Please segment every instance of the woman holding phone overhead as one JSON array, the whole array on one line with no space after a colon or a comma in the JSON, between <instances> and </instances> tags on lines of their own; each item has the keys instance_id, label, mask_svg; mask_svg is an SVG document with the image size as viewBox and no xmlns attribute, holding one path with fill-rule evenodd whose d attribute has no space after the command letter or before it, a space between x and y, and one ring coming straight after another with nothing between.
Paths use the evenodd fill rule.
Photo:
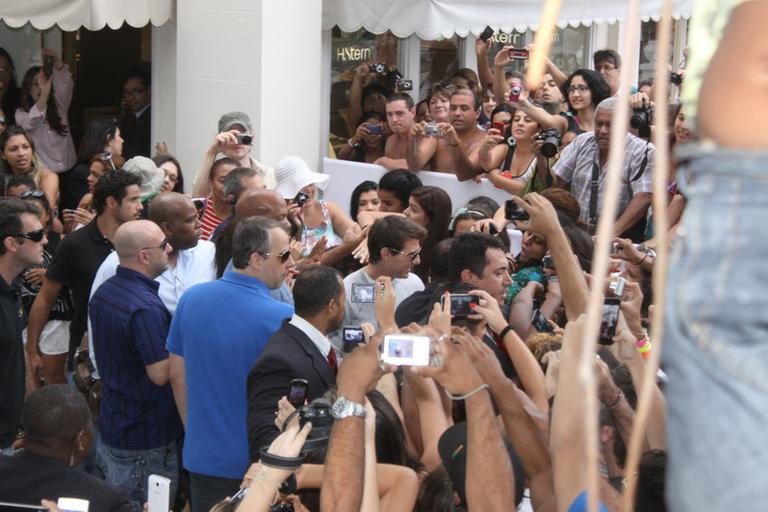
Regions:
<instances>
[{"instance_id":1,"label":"woman holding phone overhead","mask_svg":"<svg viewBox=\"0 0 768 512\"><path fill-rule=\"evenodd\" d=\"M32 66L23 77L21 91L21 106L16 110L15 117L17 124L25 129L34 142L38 156L45 168L57 173L69 170L76 162L75 148L69 130L68 110L73 96L74 82L67 66L63 64L57 54L52 49L43 49L43 66Z\"/></svg>"}]
</instances>

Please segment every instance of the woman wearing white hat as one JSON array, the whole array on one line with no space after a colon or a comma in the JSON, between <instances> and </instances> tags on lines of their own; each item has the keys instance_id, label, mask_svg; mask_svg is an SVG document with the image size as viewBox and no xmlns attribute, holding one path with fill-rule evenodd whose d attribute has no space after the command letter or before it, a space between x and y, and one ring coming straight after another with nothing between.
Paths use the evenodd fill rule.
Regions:
<instances>
[{"instance_id":1,"label":"woman wearing white hat","mask_svg":"<svg viewBox=\"0 0 768 512\"><path fill-rule=\"evenodd\" d=\"M291 213L302 220L303 227L299 237L302 244L302 256L306 257L321 238L325 238L327 249L341 245L344 234L355 226L355 222L343 212L342 208L337 204L320 199L320 191L324 190L331 176L311 171L305 162L300 157L286 157L277 164L275 171L275 175L277 183L276 191L288 202Z\"/></svg>"}]
</instances>

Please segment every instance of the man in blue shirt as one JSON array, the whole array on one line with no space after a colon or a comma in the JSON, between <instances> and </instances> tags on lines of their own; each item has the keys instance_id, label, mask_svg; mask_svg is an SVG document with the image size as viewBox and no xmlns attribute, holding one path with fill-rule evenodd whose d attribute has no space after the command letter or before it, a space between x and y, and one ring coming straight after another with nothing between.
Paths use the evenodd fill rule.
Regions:
<instances>
[{"instance_id":1,"label":"man in blue shirt","mask_svg":"<svg viewBox=\"0 0 768 512\"><path fill-rule=\"evenodd\" d=\"M102 395L99 418L100 438L99 455L104 467L107 481L123 488L130 493L132 499L140 503L147 502L147 480L149 475L158 474L171 479L171 504L178 479L178 468L176 444L181 434L181 425L174 403L169 380L170 373L168 355L165 345L171 316L158 295L158 284L155 280L168 266L168 252L172 250L162 230L152 221L138 220L122 224L115 233L114 245L120 261L116 274L104 283L91 298L89 309L94 347L102 382Z\"/></svg>"},{"instance_id":2,"label":"man in blue shirt","mask_svg":"<svg viewBox=\"0 0 768 512\"><path fill-rule=\"evenodd\" d=\"M209 510L218 501L236 492L249 465L249 459L246 416L248 408L246 393L248 375L269 339L293 313L293 308L270 297L269 290L278 288L294 264L290 254L290 237L280 223L262 216L243 219L234 230L232 246L233 271L226 271L220 280L193 286L182 296L172 322L167 344L171 359L171 375L176 403L186 428L183 458L184 466L190 473L192 510Z\"/></svg>"}]
</instances>

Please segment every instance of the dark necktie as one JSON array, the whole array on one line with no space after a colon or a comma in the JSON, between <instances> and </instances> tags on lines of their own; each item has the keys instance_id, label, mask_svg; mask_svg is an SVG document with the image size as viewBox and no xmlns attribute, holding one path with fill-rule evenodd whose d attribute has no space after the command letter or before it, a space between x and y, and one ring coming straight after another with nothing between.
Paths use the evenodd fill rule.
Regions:
<instances>
[{"instance_id":1,"label":"dark necktie","mask_svg":"<svg viewBox=\"0 0 768 512\"><path fill-rule=\"evenodd\" d=\"M335 376L337 372L338 367L336 353L332 346L327 356L328 362Z\"/></svg>"}]
</instances>

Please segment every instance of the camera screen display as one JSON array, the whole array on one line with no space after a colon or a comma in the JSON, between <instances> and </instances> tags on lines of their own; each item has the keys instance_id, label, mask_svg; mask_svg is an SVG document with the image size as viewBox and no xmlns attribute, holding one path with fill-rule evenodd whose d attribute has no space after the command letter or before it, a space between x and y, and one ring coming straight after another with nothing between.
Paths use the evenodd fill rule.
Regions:
<instances>
[{"instance_id":1,"label":"camera screen display","mask_svg":"<svg viewBox=\"0 0 768 512\"><path fill-rule=\"evenodd\" d=\"M507 220L528 220L529 216L515 201L511 200L507 200L505 203L505 216Z\"/></svg>"},{"instance_id":2,"label":"camera screen display","mask_svg":"<svg viewBox=\"0 0 768 512\"><path fill-rule=\"evenodd\" d=\"M304 404L308 388L308 382L303 379L293 379L289 385L289 389L287 399L296 409Z\"/></svg>"},{"instance_id":3,"label":"camera screen display","mask_svg":"<svg viewBox=\"0 0 768 512\"><path fill-rule=\"evenodd\" d=\"M352 284L352 302L363 303L374 303L374 284Z\"/></svg>"},{"instance_id":4,"label":"camera screen display","mask_svg":"<svg viewBox=\"0 0 768 512\"><path fill-rule=\"evenodd\" d=\"M343 341L346 343L352 343L359 344L364 342L364 335L362 329L358 327L343 327L342 333L343 335Z\"/></svg>"},{"instance_id":5,"label":"camera screen display","mask_svg":"<svg viewBox=\"0 0 768 512\"><path fill-rule=\"evenodd\" d=\"M452 316L467 316L473 314L473 311L469 304L479 304L479 297L475 295L463 294L452 294L450 298L451 303L450 306L450 312Z\"/></svg>"},{"instance_id":6,"label":"camera screen display","mask_svg":"<svg viewBox=\"0 0 768 512\"><path fill-rule=\"evenodd\" d=\"M400 366L427 366L429 363L430 351L430 338L426 336L419 336L398 334L385 336L383 348L382 360L387 363Z\"/></svg>"},{"instance_id":7,"label":"camera screen display","mask_svg":"<svg viewBox=\"0 0 768 512\"><path fill-rule=\"evenodd\" d=\"M619 299L613 298L607 298L603 304L602 317L599 333L599 343L603 345L609 345L613 344L613 339L615 335L619 317L620 303Z\"/></svg>"}]
</instances>

